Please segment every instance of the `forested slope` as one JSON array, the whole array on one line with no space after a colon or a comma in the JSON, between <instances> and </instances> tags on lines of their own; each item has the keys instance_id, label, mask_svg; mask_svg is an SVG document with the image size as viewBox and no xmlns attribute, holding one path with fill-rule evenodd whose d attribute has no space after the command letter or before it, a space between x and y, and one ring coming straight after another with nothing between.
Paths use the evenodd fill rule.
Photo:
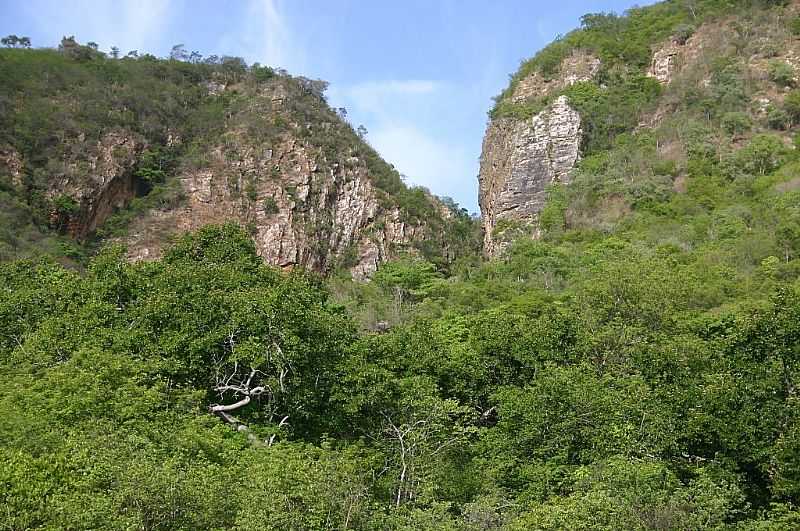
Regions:
<instances>
[{"instance_id":1,"label":"forested slope","mask_svg":"<svg viewBox=\"0 0 800 531\"><path fill-rule=\"evenodd\" d=\"M794 2L669 2L635 10L627 17L597 16L523 66L523 74L555 75L564 58L590 52L603 61L594 78L556 89L581 116L580 154L568 181L547 186L534 239L528 229L506 232L507 244L493 260L467 253L445 264L412 251L382 265L368 282L355 282L344 268L325 277L274 269L261 260L246 226L213 225L184 236L155 260L130 264L122 247L107 247L79 273L43 260L0 264L0 463L0 515L6 527L66 529L707 529L788 530L800 528L800 350L800 199L796 135L800 117L796 66L800 13ZM517 121L532 119L539 110L530 99L513 103ZM665 81L654 61L676 47Z\"/></svg>"}]
</instances>

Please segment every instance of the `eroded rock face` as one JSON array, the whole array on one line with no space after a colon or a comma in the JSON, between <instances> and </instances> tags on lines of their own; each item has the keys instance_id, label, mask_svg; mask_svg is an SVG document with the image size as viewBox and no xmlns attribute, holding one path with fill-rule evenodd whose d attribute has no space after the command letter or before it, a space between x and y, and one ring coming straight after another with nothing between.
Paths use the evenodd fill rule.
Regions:
<instances>
[{"instance_id":1,"label":"eroded rock face","mask_svg":"<svg viewBox=\"0 0 800 531\"><path fill-rule=\"evenodd\" d=\"M441 228L450 211L435 197L427 195L429 211L440 212L429 220L400 211L400 200L373 184L384 167L367 157L376 157L338 122L334 113L325 111L324 101L306 99L289 80L276 78L274 82L252 87L241 85L232 89L219 82L206 83L210 99L235 89L241 103L230 110L218 137L203 137L193 148L202 150L201 156L186 156L180 145L197 139L183 139L178 131L169 130L162 142L180 154L160 192L158 207L138 215L126 228L127 235L116 239L127 246L131 260L156 259L176 235L208 225L232 222L247 228L265 262L287 269L301 267L322 273L341 266L349 267L356 278L369 277L381 263L405 251L414 254L428 238L439 244L443 236L430 227ZM51 203L50 227L82 240L102 225L116 209L124 208L133 198L150 192L150 184L136 177L136 169L148 145L142 136L120 129L107 130L97 142L82 135L69 140L62 159L51 163L47 195ZM0 171L10 174L12 180L21 178L22 162L13 150L0 149Z\"/></svg>"},{"instance_id":2,"label":"eroded rock face","mask_svg":"<svg viewBox=\"0 0 800 531\"><path fill-rule=\"evenodd\" d=\"M187 200L179 207L152 212L135 223L126 242L131 260L156 259L169 238L165 235L194 230L208 224L234 221L249 228L258 252L268 263L287 269L299 266L318 271L325 271L340 261L350 263L354 277L366 278L399 249L423 237L424 227L405 222L397 209L383 210L365 165L358 157L350 157L342 161L329 161L317 150L288 135L283 142L270 148L249 143L243 137L234 152L218 147L212 153L212 161L207 168L188 171L180 176L180 183Z\"/></svg>"},{"instance_id":3,"label":"eroded rock face","mask_svg":"<svg viewBox=\"0 0 800 531\"><path fill-rule=\"evenodd\" d=\"M568 182L571 172L579 158L579 150L582 138L581 119L577 111L570 106L566 96L560 96L539 114L527 120L508 118L495 119L488 126L482 149L479 180L479 198L484 228L484 251L490 257L500 255L514 238L525 235L535 238L539 236L538 217L545 204L547 186L555 182ZM511 102L518 103L550 95L575 83L590 80L599 72L600 62L597 58L583 52L575 52L562 62L558 76L546 81L537 71L520 81L511 96Z\"/></svg>"},{"instance_id":4,"label":"eroded rock face","mask_svg":"<svg viewBox=\"0 0 800 531\"><path fill-rule=\"evenodd\" d=\"M17 151L10 147L0 147L0 172L6 173L10 178L11 184L16 187L22 187L23 183L22 179L23 165L22 159Z\"/></svg>"},{"instance_id":5,"label":"eroded rock face","mask_svg":"<svg viewBox=\"0 0 800 531\"><path fill-rule=\"evenodd\" d=\"M663 84L667 84L671 81L676 65L677 58L681 52L681 46L674 42L671 42L655 52L651 62L651 66L647 74L650 77L654 78Z\"/></svg>"},{"instance_id":6,"label":"eroded rock face","mask_svg":"<svg viewBox=\"0 0 800 531\"><path fill-rule=\"evenodd\" d=\"M674 37L663 43L654 53L647 75L657 80L663 84L669 84L686 69L694 67L699 63L704 63L711 58L716 57L731 46L731 36L735 34L734 30L726 25L725 20L701 25L688 39L681 39Z\"/></svg>"},{"instance_id":7,"label":"eroded rock face","mask_svg":"<svg viewBox=\"0 0 800 531\"><path fill-rule=\"evenodd\" d=\"M552 79L546 79L538 72L534 72L519 82L513 92L511 100L516 103L533 98L546 96L554 92L568 87L576 83L593 79L599 70L601 65L600 60L592 55L579 50L574 52L562 61L559 75Z\"/></svg>"},{"instance_id":8,"label":"eroded rock face","mask_svg":"<svg viewBox=\"0 0 800 531\"><path fill-rule=\"evenodd\" d=\"M69 159L64 163L63 171L53 176L47 194L50 200L63 196L69 197L77 204L78 210L68 215L69 219L61 220L71 236L80 239L85 237L99 226L117 209L124 207L136 194L136 182L133 175L133 171L139 156L146 146L145 142L140 136L125 130L117 130L106 133L95 145L89 146L85 161ZM52 212L50 218L57 218L64 213Z\"/></svg>"},{"instance_id":9,"label":"eroded rock face","mask_svg":"<svg viewBox=\"0 0 800 531\"><path fill-rule=\"evenodd\" d=\"M549 107L529 120L517 121L506 119L497 120L491 123L484 140L480 169L480 195L479 200L484 219L484 249L489 256L498 256L510 242L503 236L506 231L523 232L535 237L539 234L537 226L538 215L544 206L546 198L546 187L553 182L568 182L570 173L578 160L582 132L580 116L569 104L566 96L561 96Z\"/></svg>"}]
</instances>

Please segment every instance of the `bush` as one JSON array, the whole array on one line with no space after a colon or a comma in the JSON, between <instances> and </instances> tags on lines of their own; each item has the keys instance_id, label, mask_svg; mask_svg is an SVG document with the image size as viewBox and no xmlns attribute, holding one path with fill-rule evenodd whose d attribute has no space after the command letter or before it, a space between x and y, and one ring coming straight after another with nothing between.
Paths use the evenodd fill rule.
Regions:
<instances>
[{"instance_id":1,"label":"bush","mask_svg":"<svg viewBox=\"0 0 800 531\"><path fill-rule=\"evenodd\" d=\"M59 215L68 216L76 214L79 209L78 203L71 197L65 194L61 194L54 199L53 206L56 211Z\"/></svg>"},{"instance_id":2,"label":"bush","mask_svg":"<svg viewBox=\"0 0 800 531\"><path fill-rule=\"evenodd\" d=\"M739 111L731 111L722 116L721 123L724 130L731 135L740 135L749 130L752 126L751 120L746 113Z\"/></svg>"},{"instance_id":3,"label":"bush","mask_svg":"<svg viewBox=\"0 0 800 531\"><path fill-rule=\"evenodd\" d=\"M769 79L780 86L785 87L790 87L795 85L795 74L794 69L791 65L784 61L778 60L774 60L769 63L768 70Z\"/></svg>"},{"instance_id":4,"label":"bush","mask_svg":"<svg viewBox=\"0 0 800 531\"><path fill-rule=\"evenodd\" d=\"M786 130L790 125L791 120L789 115L785 110L772 106L767 110L767 123L772 129L781 130Z\"/></svg>"},{"instance_id":5,"label":"bush","mask_svg":"<svg viewBox=\"0 0 800 531\"><path fill-rule=\"evenodd\" d=\"M791 21L789 25L790 30L792 34L796 36L800 36L800 16L795 16Z\"/></svg>"},{"instance_id":6,"label":"bush","mask_svg":"<svg viewBox=\"0 0 800 531\"><path fill-rule=\"evenodd\" d=\"M685 24L680 24L676 29L673 35L673 40L677 43L682 45L686 43L688 40L694 33L696 29L693 25Z\"/></svg>"},{"instance_id":7,"label":"bush","mask_svg":"<svg viewBox=\"0 0 800 531\"><path fill-rule=\"evenodd\" d=\"M747 146L736 152L733 158L733 162L736 168L740 171L750 175L765 175L775 170L785 162L789 154L790 150L785 146L781 137L773 135L761 134L754 137Z\"/></svg>"},{"instance_id":8,"label":"bush","mask_svg":"<svg viewBox=\"0 0 800 531\"><path fill-rule=\"evenodd\" d=\"M786 96L784 103L784 108L793 124L800 121L800 90L794 90Z\"/></svg>"},{"instance_id":9,"label":"bush","mask_svg":"<svg viewBox=\"0 0 800 531\"><path fill-rule=\"evenodd\" d=\"M277 203L273 197L268 197L264 199L262 207L265 214L268 215L273 215L279 213L279 208Z\"/></svg>"}]
</instances>

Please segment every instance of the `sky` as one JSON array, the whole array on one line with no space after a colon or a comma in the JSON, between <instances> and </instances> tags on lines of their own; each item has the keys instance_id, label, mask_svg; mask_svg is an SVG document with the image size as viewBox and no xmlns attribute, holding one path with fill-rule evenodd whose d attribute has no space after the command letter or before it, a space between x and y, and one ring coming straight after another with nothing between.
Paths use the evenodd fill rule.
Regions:
<instances>
[{"instance_id":1,"label":"sky","mask_svg":"<svg viewBox=\"0 0 800 531\"><path fill-rule=\"evenodd\" d=\"M558 36L578 26L580 17L587 12L611 11L620 13L636 4L628 0L561 0L557 2L528 0L115 0L0 0L0 35L14 34L30 37L34 47L56 46L63 35L74 35L79 42L95 41L103 52L116 45L123 53L133 50L165 57L176 43L206 55L232 55L269 66L285 68L290 74L329 80L328 101L333 107L346 107L351 124L368 128L367 140L413 184L425 186L439 196L450 196L471 212L477 212L477 179L481 142L492 100L505 86L520 62Z\"/></svg>"}]
</instances>

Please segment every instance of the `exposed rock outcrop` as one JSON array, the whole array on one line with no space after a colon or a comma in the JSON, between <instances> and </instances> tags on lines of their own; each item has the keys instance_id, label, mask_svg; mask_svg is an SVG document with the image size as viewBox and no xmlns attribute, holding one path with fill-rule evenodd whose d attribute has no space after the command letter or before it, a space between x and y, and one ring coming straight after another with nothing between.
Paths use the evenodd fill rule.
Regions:
<instances>
[{"instance_id":1,"label":"exposed rock outcrop","mask_svg":"<svg viewBox=\"0 0 800 531\"><path fill-rule=\"evenodd\" d=\"M699 63L704 63L708 57L716 57L722 50L727 49L731 46L730 40L735 31L726 25L723 21L703 24L688 37L684 38L673 37L662 44L654 51L650 66L646 74L664 84L669 84L686 69L695 67Z\"/></svg>"},{"instance_id":2,"label":"exposed rock outcrop","mask_svg":"<svg viewBox=\"0 0 800 531\"><path fill-rule=\"evenodd\" d=\"M68 67L81 70L92 90L71 92L69 86L54 86L52 94L36 96L65 111L58 119L43 121L36 133L40 148L34 155L23 149L30 145L4 138L0 151L0 186L13 194L12 206L29 205L38 225L47 220L51 230L84 242L95 236L128 244L130 259L154 259L180 233L211 224L234 222L248 229L260 254L268 263L288 269L300 266L321 273L347 266L357 278L369 276L382 262L406 252L445 261L474 242L456 242L458 230L449 231L449 208L425 190L406 188L399 173L385 161L344 118L345 110L332 110L323 96L327 82L288 75L285 71L224 61L184 67L172 61L162 69L135 69L104 98L90 99L106 92L109 79L82 61ZM153 76L142 84L128 85L129 77ZM460 212L453 229L462 229L464 220ZM18 110L30 114L30 104Z\"/></svg>"},{"instance_id":3,"label":"exposed rock outcrop","mask_svg":"<svg viewBox=\"0 0 800 531\"><path fill-rule=\"evenodd\" d=\"M346 166L317 159L318 154L292 137L273 149L265 150L253 146L242 148L234 160L221 149L214 150L211 168L186 172L179 178L186 200L180 207L152 212L137 222L126 240L133 260L152 259L159 255L168 235L196 229L208 224L236 221L250 228L258 252L268 263L285 268L300 266L323 272L337 261L349 259L354 276L366 277L372 274L382 262L422 235L423 227L405 222L397 209L382 211L376 191L363 164L356 157Z\"/></svg>"},{"instance_id":4,"label":"exposed rock outcrop","mask_svg":"<svg viewBox=\"0 0 800 531\"><path fill-rule=\"evenodd\" d=\"M536 237L539 233L537 225L538 215L545 203L547 185L556 182L568 182L570 173L578 159L581 139L581 124L579 114L570 106L566 97L562 95L549 107L529 120L517 121L506 119L497 120L490 125L484 140L480 171L480 204L484 219L484 242L485 252L492 257L500 254L510 240L508 230L515 235L522 233Z\"/></svg>"},{"instance_id":5,"label":"exposed rock outcrop","mask_svg":"<svg viewBox=\"0 0 800 531\"><path fill-rule=\"evenodd\" d=\"M16 187L21 187L23 184L22 178L23 166L22 159L17 151L10 147L0 147L0 173L6 173L10 179L11 184Z\"/></svg>"},{"instance_id":6,"label":"exposed rock outcrop","mask_svg":"<svg viewBox=\"0 0 800 531\"><path fill-rule=\"evenodd\" d=\"M211 149L201 167L186 169L177 178L184 200L178 205L152 211L136 221L124 241L133 260L155 259L171 236L210 224L234 221L249 228L258 252L268 263L288 269L298 266L322 272L338 265L346 265L357 279L370 276L380 264L403 250L414 252L414 246L432 235L430 229L424 222L411 220L396 206L385 200L385 192L377 189L365 160L356 151L327 152L295 134L292 128L267 144L237 126L235 118L223 141ZM292 117L283 111L291 95L279 84L274 90L264 91L253 98L252 104L269 113L280 113L287 121ZM426 196L429 202L446 210L434 196ZM311 124L324 130L326 124Z\"/></svg>"},{"instance_id":7,"label":"exposed rock outcrop","mask_svg":"<svg viewBox=\"0 0 800 531\"><path fill-rule=\"evenodd\" d=\"M55 174L51 180L47 195L52 201L60 196L66 196L76 203L77 210L69 213L55 212L51 213L51 219L59 219L58 224L66 227L70 235L82 240L105 221L116 209L123 208L137 195L137 183L133 175L133 170L146 144L140 136L125 130L115 130L107 133L94 145L88 147L85 159L81 160L76 156L65 162L60 173Z\"/></svg>"},{"instance_id":8,"label":"exposed rock outcrop","mask_svg":"<svg viewBox=\"0 0 800 531\"><path fill-rule=\"evenodd\" d=\"M479 200L484 224L484 251L489 256L498 256L514 238L524 235L539 237L538 217L545 204L547 186L555 182L568 182L571 172L579 158L579 150L582 138L581 119L577 111L571 107L566 96L560 96L540 113L529 119L521 120L508 117L496 118L490 122L483 141L479 179ZM512 102L520 102L527 99L544 97L578 82L592 79L599 70L600 61L591 55L576 52L563 61L557 77L546 82L537 71L520 81L511 96Z\"/></svg>"},{"instance_id":9,"label":"exposed rock outcrop","mask_svg":"<svg viewBox=\"0 0 800 531\"><path fill-rule=\"evenodd\" d=\"M592 79L600 69L601 63L599 59L584 51L576 50L562 61L558 76L548 79L537 71L520 80L511 96L512 102L519 102L533 98L542 97L568 87L576 83Z\"/></svg>"},{"instance_id":10,"label":"exposed rock outcrop","mask_svg":"<svg viewBox=\"0 0 800 531\"><path fill-rule=\"evenodd\" d=\"M675 68L676 59L679 56L681 47L672 40L669 44L656 51L651 62L651 66L647 74L650 77L654 78L663 84L668 84L672 79L672 75Z\"/></svg>"}]
</instances>

